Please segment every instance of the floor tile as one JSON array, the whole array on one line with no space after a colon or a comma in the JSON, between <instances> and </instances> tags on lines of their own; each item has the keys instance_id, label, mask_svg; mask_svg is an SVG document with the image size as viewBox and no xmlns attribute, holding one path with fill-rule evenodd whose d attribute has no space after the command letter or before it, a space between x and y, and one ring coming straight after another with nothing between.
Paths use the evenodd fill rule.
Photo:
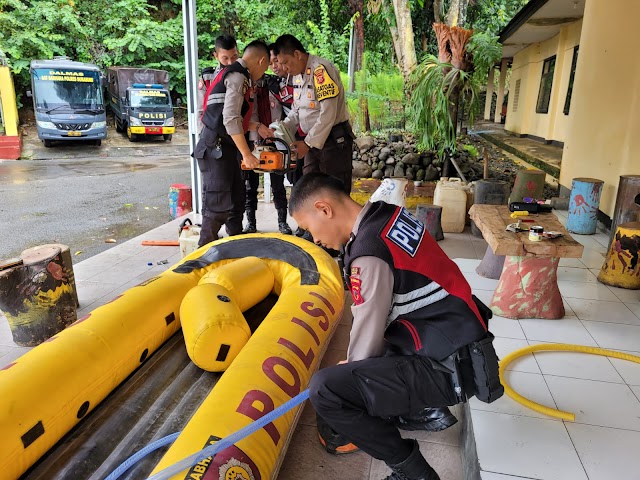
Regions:
<instances>
[{"instance_id":1,"label":"floor tile","mask_svg":"<svg viewBox=\"0 0 640 480\"><path fill-rule=\"evenodd\" d=\"M15 361L31 349L33 347L19 347L15 346L17 347L13 347L3 355L0 358L0 369L4 368L7 365Z\"/></svg>"},{"instance_id":2,"label":"floor tile","mask_svg":"<svg viewBox=\"0 0 640 480\"><path fill-rule=\"evenodd\" d=\"M581 268L559 267L557 274L558 281L565 281L581 283L597 283L597 278L589 270L585 268Z\"/></svg>"},{"instance_id":3,"label":"floor tile","mask_svg":"<svg viewBox=\"0 0 640 480\"><path fill-rule=\"evenodd\" d=\"M621 350L638 351L640 348L640 326L608 323L589 321L583 321L582 323L592 336L600 347Z\"/></svg>"},{"instance_id":4,"label":"floor tile","mask_svg":"<svg viewBox=\"0 0 640 480\"><path fill-rule=\"evenodd\" d=\"M82 308L94 302L116 289L121 285L118 283L111 283L89 280L90 281L78 282L77 285L77 290L80 306Z\"/></svg>"},{"instance_id":5,"label":"floor tile","mask_svg":"<svg viewBox=\"0 0 640 480\"><path fill-rule=\"evenodd\" d=\"M567 297L566 300L577 317L581 320L588 320L604 322L636 325L640 325L640 319L624 304L620 302L612 302L608 301L579 299Z\"/></svg>"},{"instance_id":6,"label":"floor tile","mask_svg":"<svg viewBox=\"0 0 640 480\"><path fill-rule=\"evenodd\" d=\"M488 291L495 290L498 284L498 280L491 279L483 277L479 275L475 272L469 272L463 274L467 280L473 291L474 290L486 290Z\"/></svg>"},{"instance_id":7,"label":"floor tile","mask_svg":"<svg viewBox=\"0 0 640 480\"><path fill-rule=\"evenodd\" d=\"M640 431L640 403L631 390L626 384L619 384L552 376L546 375L545 379L559 409L572 412L576 415L575 423L579 423Z\"/></svg>"},{"instance_id":8,"label":"floor tile","mask_svg":"<svg viewBox=\"0 0 640 480\"><path fill-rule=\"evenodd\" d=\"M584 264L579 260L581 259L571 258L561 258L559 262L559 268L565 267L576 268L586 268Z\"/></svg>"},{"instance_id":9,"label":"floor tile","mask_svg":"<svg viewBox=\"0 0 640 480\"><path fill-rule=\"evenodd\" d=\"M636 386L640 386L640 364L626 360L613 358L609 358L610 362L628 385ZM636 356L640 356L640 352L625 352Z\"/></svg>"},{"instance_id":10,"label":"floor tile","mask_svg":"<svg viewBox=\"0 0 640 480\"><path fill-rule=\"evenodd\" d=\"M512 352L529 346L529 343L525 340L499 337L495 337L493 344L499 359L503 359L507 355ZM530 354L515 360L508 365L507 370L511 370L520 372L535 373L540 374L541 372L533 355Z\"/></svg>"},{"instance_id":11,"label":"floor tile","mask_svg":"<svg viewBox=\"0 0 640 480\"><path fill-rule=\"evenodd\" d=\"M582 256L580 260L587 268L600 270L605 260L606 249L602 248L597 250L585 248Z\"/></svg>"},{"instance_id":12,"label":"floor tile","mask_svg":"<svg viewBox=\"0 0 640 480\"><path fill-rule=\"evenodd\" d=\"M10 326L5 316L0 315L0 346L15 347L16 345L13 340L13 335L12 335Z\"/></svg>"},{"instance_id":13,"label":"floor tile","mask_svg":"<svg viewBox=\"0 0 640 480\"><path fill-rule=\"evenodd\" d=\"M476 269L481 262L481 260L473 259L459 258L454 260L454 261L458 266L463 273L475 273Z\"/></svg>"},{"instance_id":14,"label":"floor tile","mask_svg":"<svg viewBox=\"0 0 640 480\"><path fill-rule=\"evenodd\" d=\"M633 290L620 288L609 286L607 286L616 296L619 300L625 303L629 303L640 304L640 290Z\"/></svg>"},{"instance_id":15,"label":"floor tile","mask_svg":"<svg viewBox=\"0 0 640 480\"><path fill-rule=\"evenodd\" d=\"M617 301L618 299L606 286L598 283L580 283L574 282L558 281L558 286L563 297L570 298L576 298L592 300Z\"/></svg>"},{"instance_id":16,"label":"floor tile","mask_svg":"<svg viewBox=\"0 0 640 480\"><path fill-rule=\"evenodd\" d=\"M324 479L336 479L345 478L345 472L348 472L348 478L355 480L368 480L371 467L371 457L362 452L345 455L331 455L322 448L318 440L316 426L298 425L292 437L286 456L278 475L278 480L300 480L305 478Z\"/></svg>"},{"instance_id":17,"label":"floor tile","mask_svg":"<svg viewBox=\"0 0 640 480\"><path fill-rule=\"evenodd\" d=\"M590 480L637 480L640 476L640 455L638 455L638 447L640 443L640 432L628 431L581 424L567 423L566 427Z\"/></svg>"},{"instance_id":18,"label":"floor tile","mask_svg":"<svg viewBox=\"0 0 640 480\"><path fill-rule=\"evenodd\" d=\"M534 353L537 364L544 375L549 375L616 383L624 383L623 379L618 372L613 366L607 357L582 353L563 351L544 351Z\"/></svg>"},{"instance_id":19,"label":"floor tile","mask_svg":"<svg viewBox=\"0 0 640 480\"><path fill-rule=\"evenodd\" d=\"M638 399L640 402L640 386L630 386L630 387L634 394Z\"/></svg>"},{"instance_id":20,"label":"floor tile","mask_svg":"<svg viewBox=\"0 0 640 480\"><path fill-rule=\"evenodd\" d=\"M560 343L569 343L581 345L598 346L587 330L579 320L575 318L566 318L558 320L532 319L527 319L519 320L527 340Z\"/></svg>"},{"instance_id":21,"label":"floor tile","mask_svg":"<svg viewBox=\"0 0 640 480\"><path fill-rule=\"evenodd\" d=\"M536 480L529 477L515 476L494 473L490 472L482 471L480 473L481 480Z\"/></svg>"},{"instance_id":22,"label":"floor tile","mask_svg":"<svg viewBox=\"0 0 640 480\"><path fill-rule=\"evenodd\" d=\"M488 471L521 477L545 480L588 480L584 470L563 423L558 421L509 415L490 412L474 411L472 420L481 470Z\"/></svg>"},{"instance_id":23,"label":"floor tile","mask_svg":"<svg viewBox=\"0 0 640 480\"><path fill-rule=\"evenodd\" d=\"M421 453L438 474L441 480L463 480L463 474L459 448L447 445L419 441ZM379 480L384 478L392 472L382 461L377 460L373 460L371 467L370 480ZM342 477L330 477L333 478L347 478L343 475ZM349 479L354 478L349 475Z\"/></svg>"},{"instance_id":24,"label":"floor tile","mask_svg":"<svg viewBox=\"0 0 640 480\"><path fill-rule=\"evenodd\" d=\"M518 339L526 339L525 335L518 320L510 319L494 315L492 319L489 322L489 330L497 337L502 337Z\"/></svg>"},{"instance_id":25,"label":"floor tile","mask_svg":"<svg viewBox=\"0 0 640 480\"><path fill-rule=\"evenodd\" d=\"M552 408L556 408L553 398L542 375L529 373L510 371L505 376L507 382L516 392L533 401ZM470 400L469 405L472 410L488 411L512 415L549 419L547 415L537 412L522 405L509 397L506 394L497 400L489 404L481 402L474 397Z\"/></svg>"},{"instance_id":26,"label":"floor tile","mask_svg":"<svg viewBox=\"0 0 640 480\"><path fill-rule=\"evenodd\" d=\"M606 248L610 247L610 239L608 234L600 232L598 232L591 237L602 246Z\"/></svg>"}]
</instances>

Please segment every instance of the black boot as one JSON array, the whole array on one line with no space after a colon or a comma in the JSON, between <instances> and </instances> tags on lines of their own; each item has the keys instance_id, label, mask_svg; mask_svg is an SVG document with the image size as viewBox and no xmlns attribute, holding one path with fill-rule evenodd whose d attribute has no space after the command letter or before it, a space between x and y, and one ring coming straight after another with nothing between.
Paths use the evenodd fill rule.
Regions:
<instances>
[{"instance_id":1,"label":"black boot","mask_svg":"<svg viewBox=\"0 0 640 480\"><path fill-rule=\"evenodd\" d=\"M247 221L247 226L243 229L242 233L244 234L255 233L257 232L256 220L256 211L254 210L246 210L245 213L246 213Z\"/></svg>"},{"instance_id":2,"label":"black boot","mask_svg":"<svg viewBox=\"0 0 640 480\"><path fill-rule=\"evenodd\" d=\"M293 233L290 227L287 222L287 208L281 208L277 209L278 219L278 225L280 233L285 234L291 235Z\"/></svg>"},{"instance_id":3,"label":"black boot","mask_svg":"<svg viewBox=\"0 0 640 480\"><path fill-rule=\"evenodd\" d=\"M446 406L439 408L426 408L413 415L393 417L393 421L396 427L403 430L413 431L418 430L430 431L435 432L444 430L457 423L457 419Z\"/></svg>"},{"instance_id":4,"label":"black boot","mask_svg":"<svg viewBox=\"0 0 640 480\"><path fill-rule=\"evenodd\" d=\"M400 463L393 465L388 465L393 473L384 480L440 480L440 478L433 468L428 463L421 454L417 441L413 439L413 450L407 459Z\"/></svg>"},{"instance_id":5,"label":"black boot","mask_svg":"<svg viewBox=\"0 0 640 480\"><path fill-rule=\"evenodd\" d=\"M318 436L321 444L327 452L334 455L338 455L352 453L359 451L358 447L353 444L344 436L336 432L318 415L316 415L317 421Z\"/></svg>"}]
</instances>

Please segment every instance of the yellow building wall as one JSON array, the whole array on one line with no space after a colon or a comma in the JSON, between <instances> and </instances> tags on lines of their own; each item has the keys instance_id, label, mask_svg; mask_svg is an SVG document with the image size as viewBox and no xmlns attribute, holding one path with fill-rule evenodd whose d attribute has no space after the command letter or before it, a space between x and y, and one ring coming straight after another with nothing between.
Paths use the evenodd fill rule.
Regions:
<instances>
[{"instance_id":1,"label":"yellow building wall","mask_svg":"<svg viewBox=\"0 0 640 480\"><path fill-rule=\"evenodd\" d=\"M5 135L10 136L18 136L18 113L14 85L9 67L0 65L0 98L5 126Z\"/></svg>"},{"instance_id":2,"label":"yellow building wall","mask_svg":"<svg viewBox=\"0 0 640 480\"><path fill-rule=\"evenodd\" d=\"M533 44L519 52L514 56L510 81L508 111L505 126L506 130L524 135L531 135L549 140L564 141L566 136L566 129L572 112L568 115L564 115L563 110L569 82L573 52L574 47L580 43L582 20L578 20L562 28L558 35L544 42ZM536 113L536 107L540 85L544 60L556 54L556 62L548 114ZM517 110L514 113L515 88L517 80L521 80Z\"/></svg>"},{"instance_id":3,"label":"yellow building wall","mask_svg":"<svg viewBox=\"0 0 640 480\"><path fill-rule=\"evenodd\" d=\"M637 20L640 16L640 2L630 2L626 0L609 0L605 2L591 0L586 2L578 61L573 90L570 120L567 128L560 180L563 186L570 188L573 178L585 176L598 178L605 181L599 209L609 216L613 214L620 175L640 174L640 66L637 60ZM612 12L619 12L613 21Z\"/></svg>"}]
</instances>

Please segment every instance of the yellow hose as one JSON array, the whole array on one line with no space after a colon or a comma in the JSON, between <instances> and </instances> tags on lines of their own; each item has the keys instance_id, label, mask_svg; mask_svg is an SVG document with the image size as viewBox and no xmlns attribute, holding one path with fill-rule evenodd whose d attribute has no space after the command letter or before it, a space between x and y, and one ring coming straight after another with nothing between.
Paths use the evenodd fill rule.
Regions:
<instances>
[{"instance_id":1,"label":"yellow hose","mask_svg":"<svg viewBox=\"0 0 640 480\"><path fill-rule=\"evenodd\" d=\"M569 344L537 344L517 350L509 354L500 361L499 370L500 378L506 394L517 402L533 410L562 420L575 421L575 414L548 407L535 402L519 394L508 385L504 376L505 369L511 362L525 355L538 351L569 351L597 355L631 361L636 363L640 363L640 357L633 355L605 349L593 347Z\"/></svg>"}]
</instances>

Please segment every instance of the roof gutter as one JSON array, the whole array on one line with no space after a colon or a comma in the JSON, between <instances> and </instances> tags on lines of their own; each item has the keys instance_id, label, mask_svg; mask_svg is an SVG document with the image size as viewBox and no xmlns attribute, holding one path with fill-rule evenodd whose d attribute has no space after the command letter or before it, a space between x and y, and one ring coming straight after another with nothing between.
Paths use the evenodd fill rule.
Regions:
<instances>
[{"instance_id":1,"label":"roof gutter","mask_svg":"<svg viewBox=\"0 0 640 480\"><path fill-rule=\"evenodd\" d=\"M531 0L518 12L504 29L500 33L498 42L503 43L519 29L523 25L542 7L550 0Z\"/></svg>"}]
</instances>

